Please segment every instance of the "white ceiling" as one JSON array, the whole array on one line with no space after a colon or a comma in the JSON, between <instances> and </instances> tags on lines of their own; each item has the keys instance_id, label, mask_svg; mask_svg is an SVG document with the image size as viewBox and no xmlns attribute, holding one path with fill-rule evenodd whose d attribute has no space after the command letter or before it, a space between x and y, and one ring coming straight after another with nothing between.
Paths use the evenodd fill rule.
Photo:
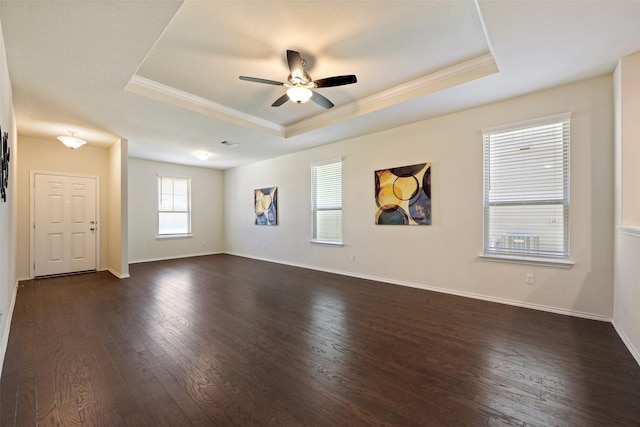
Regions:
<instances>
[{"instance_id":1,"label":"white ceiling","mask_svg":"<svg viewBox=\"0 0 640 427\"><path fill-rule=\"evenodd\" d=\"M55 141L55 137L73 130L92 145L107 147L122 137L128 140L130 156L155 160L225 169L347 138L362 135L569 82L612 72L619 58L640 50L640 0L621 1L463 0L433 1L196 1L152 0L110 1L0 0L0 21L5 42L19 134ZM240 74L284 82L289 74L285 56L286 49L298 50L307 63L305 70L315 79L344 74L356 74L358 84L316 90L334 102L336 107L327 111L312 102L300 105L289 102L275 109L269 105L285 92L283 87L239 81ZM212 156L204 162L194 157L197 151L208 151ZM221 140L239 144L232 147L220 144Z\"/></svg>"}]
</instances>

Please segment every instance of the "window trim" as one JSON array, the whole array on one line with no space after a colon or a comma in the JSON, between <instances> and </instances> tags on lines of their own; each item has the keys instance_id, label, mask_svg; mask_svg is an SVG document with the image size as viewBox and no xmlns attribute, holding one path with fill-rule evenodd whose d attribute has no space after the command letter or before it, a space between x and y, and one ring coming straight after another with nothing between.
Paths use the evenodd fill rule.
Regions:
<instances>
[{"instance_id":1,"label":"window trim","mask_svg":"<svg viewBox=\"0 0 640 427\"><path fill-rule=\"evenodd\" d=\"M192 214L191 195L192 191L191 186L192 177L160 174L157 174L156 179L156 186L160 179L182 180L187 180L187 190L188 196L187 205L188 207L186 212L182 211L176 211L179 213L187 213L187 217L188 231L185 233L160 233L160 212L172 212L170 211L160 211L159 207L160 203L159 199L160 195L158 190L156 188L156 240L176 239L187 238L192 238Z\"/></svg>"},{"instance_id":2,"label":"window trim","mask_svg":"<svg viewBox=\"0 0 640 427\"><path fill-rule=\"evenodd\" d=\"M343 206L343 199L342 195L343 185L343 157L338 157L310 163L310 171L311 175L310 186L311 204L310 208L311 214L311 228L310 232L311 236L309 240L310 243L315 244L331 246L344 246L343 233L343 228L341 225L340 234L340 240L333 240L317 239L314 232L316 224L315 213L324 209L319 210L315 208L315 203L314 180L313 176L314 167L324 166L336 163L340 163L341 172L340 170L341 188L340 209L341 218L342 220Z\"/></svg>"},{"instance_id":3,"label":"window trim","mask_svg":"<svg viewBox=\"0 0 640 427\"><path fill-rule=\"evenodd\" d=\"M486 165L485 138L487 134L505 132L567 121L569 121L569 136L571 125L571 112L558 114L482 129L483 153L483 227L482 252L479 256L482 260L503 262L566 268L570 268L575 264L570 258L570 159L570 135L567 144L567 167L563 172L566 176L567 187L563 199L563 205L568 211L564 230L566 237L566 255L542 254L489 250L486 244L487 208L486 180L487 176ZM547 204L553 202L550 200L530 202L529 204ZM509 201L503 204L510 205Z\"/></svg>"}]
</instances>

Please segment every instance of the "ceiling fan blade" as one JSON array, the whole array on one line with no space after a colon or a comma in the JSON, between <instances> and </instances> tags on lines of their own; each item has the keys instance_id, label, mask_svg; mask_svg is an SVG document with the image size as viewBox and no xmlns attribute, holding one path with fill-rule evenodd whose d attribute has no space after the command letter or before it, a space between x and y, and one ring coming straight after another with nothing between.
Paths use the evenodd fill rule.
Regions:
<instances>
[{"instance_id":1,"label":"ceiling fan blade","mask_svg":"<svg viewBox=\"0 0 640 427\"><path fill-rule=\"evenodd\" d=\"M293 77L301 78L304 77L303 61L299 53L291 50L287 50L287 60L291 75Z\"/></svg>"},{"instance_id":2,"label":"ceiling fan blade","mask_svg":"<svg viewBox=\"0 0 640 427\"><path fill-rule=\"evenodd\" d=\"M276 100L271 106L274 107L278 107L280 106L289 100L289 98L287 94L285 92L285 94Z\"/></svg>"},{"instance_id":3,"label":"ceiling fan blade","mask_svg":"<svg viewBox=\"0 0 640 427\"><path fill-rule=\"evenodd\" d=\"M324 108L329 109L335 106L334 105L329 99L328 99L322 95L318 94L320 93L313 92L313 94L311 100Z\"/></svg>"},{"instance_id":4,"label":"ceiling fan blade","mask_svg":"<svg viewBox=\"0 0 640 427\"><path fill-rule=\"evenodd\" d=\"M240 81L241 80L259 83L282 86L283 84L284 83L266 79L251 77L243 76L239 76Z\"/></svg>"},{"instance_id":5,"label":"ceiling fan blade","mask_svg":"<svg viewBox=\"0 0 640 427\"><path fill-rule=\"evenodd\" d=\"M321 79L314 81L314 82L318 88L339 86L344 85L352 84L357 82L357 79L355 75L345 75L341 76L337 76Z\"/></svg>"}]
</instances>

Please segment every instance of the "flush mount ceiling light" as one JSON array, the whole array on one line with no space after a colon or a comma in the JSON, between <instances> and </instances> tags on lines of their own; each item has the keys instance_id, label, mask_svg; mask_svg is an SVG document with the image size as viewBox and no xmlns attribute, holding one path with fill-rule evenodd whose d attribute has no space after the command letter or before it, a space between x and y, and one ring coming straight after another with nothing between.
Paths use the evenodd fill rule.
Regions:
<instances>
[{"instance_id":1,"label":"flush mount ceiling light","mask_svg":"<svg viewBox=\"0 0 640 427\"><path fill-rule=\"evenodd\" d=\"M71 149L75 149L78 148L87 143L86 141L82 139L75 136L76 132L72 131L69 131L70 136L58 136L57 139L62 142L65 146Z\"/></svg>"},{"instance_id":2,"label":"flush mount ceiling light","mask_svg":"<svg viewBox=\"0 0 640 427\"><path fill-rule=\"evenodd\" d=\"M209 157L209 153L205 152L198 152L197 154L196 152L196 157L201 160L207 160Z\"/></svg>"}]
</instances>

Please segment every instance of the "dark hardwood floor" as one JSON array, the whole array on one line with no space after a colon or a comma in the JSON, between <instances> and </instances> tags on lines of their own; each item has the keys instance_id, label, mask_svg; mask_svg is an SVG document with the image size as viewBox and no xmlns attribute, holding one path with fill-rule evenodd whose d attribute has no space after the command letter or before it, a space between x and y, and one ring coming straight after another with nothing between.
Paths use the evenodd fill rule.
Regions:
<instances>
[{"instance_id":1,"label":"dark hardwood floor","mask_svg":"<svg viewBox=\"0 0 640 427\"><path fill-rule=\"evenodd\" d=\"M609 324L530 310L224 255L131 265L131 279L117 280L107 272L20 282L0 387L0 426L85 426L235 426L265 425L286 426L500 426L509 425L640 426L640 368Z\"/></svg>"}]
</instances>

